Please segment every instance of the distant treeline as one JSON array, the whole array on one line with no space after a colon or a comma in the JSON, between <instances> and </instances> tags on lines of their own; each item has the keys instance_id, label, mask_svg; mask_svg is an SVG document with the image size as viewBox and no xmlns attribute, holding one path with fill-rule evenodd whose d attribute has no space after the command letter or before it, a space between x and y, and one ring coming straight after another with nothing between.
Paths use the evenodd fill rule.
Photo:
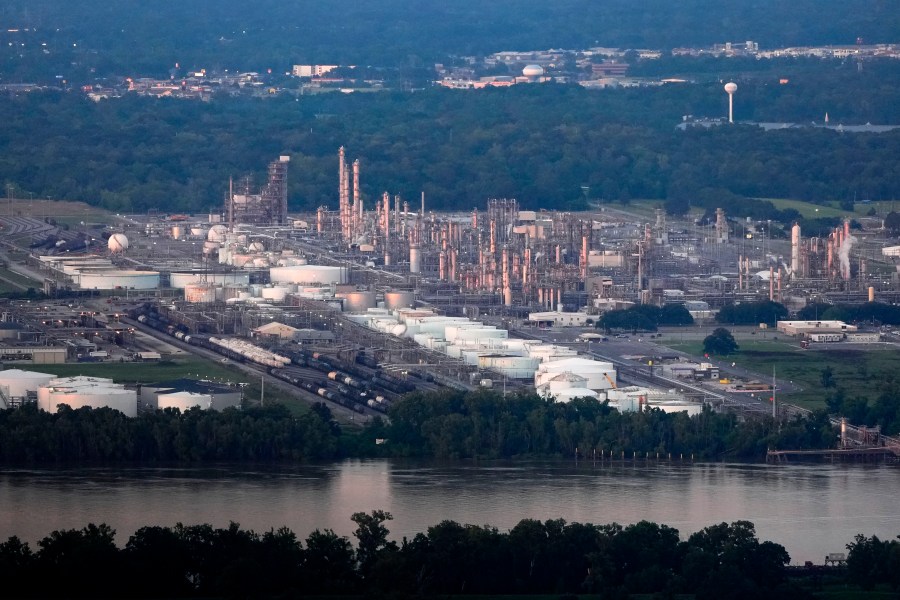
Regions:
<instances>
[{"instance_id":1,"label":"distant treeline","mask_svg":"<svg viewBox=\"0 0 900 600\"><path fill-rule=\"evenodd\" d=\"M220 210L230 176L255 175L256 185L262 184L267 163L283 153L293 156L289 172L289 201L291 210L312 210L322 205L337 208L337 148L346 145L349 157L361 159L361 188L368 205L385 191L415 200L424 191L429 209L470 209L493 197L516 197L524 208L580 209L589 201L622 202L643 198L667 201L670 212L679 213L691 207L729 206L735 216L791 220L799 215L748 198L795 198L813 201L900 198L900 130L878 134L846 134L814 127L766 132L753 126L674 129L684 114L719 116L727 110L720 82L693 85L667 85L659 88L592 91L573 85L546 84L477 91L430 89L415 93L339 94L275 98L217 97L211 102L127 97L94 103L75 93L48 92L0 98L5 124L0 130L0 180L13 185L19 197L83 200L116 212ZM900 124L900 61L876 63L860 74L850 65L840 65L786 86L773 79L740 81L740 118L774 121L821 122L828 111L833 122Z\"/></svg>"},{"instance_id":2,"label":"distant treeline","mask_svg":"<svg viewBox=\"0 0 900 600\"><path fill-rule=\"evenodd\" d=\"M757 539L753 524L745 521L709 526L680 542L677 529L644 521L630 526L569 523L563 520L522 520L507 533L492 527L444 521L399 544L388 539L389 512L354 513L356 545L329 530L312 532L303 543L287 527L259 534L233 523L225 529L205 525L140 528L120 550L115 544L115 531L104 524L53 532L38 542L36 551L13 536L0 545L0 572L6 597L39 598L187 598L196 597L251 598L322 596L361 597L432 597L454 595L598 594L605 598L628 598L630 594L692 595L699 600L736 598L801 600L812 596L787 578L788 552L778 544Z\"/></svg>"},{"instance_id":3,"label":"distant treeline","mask_svg":"<svg viewBox=\"0 0 900 600\"><path fill-rule=\"evenodd\" d=\"M0 19L4 24L0 47L0 73L4 81L63 78L150 75L168 77L170 71L184 73L202 68L283 73L294 63L354 65L414 69L468 55L480 56L504 50L520 51L555 48L578 49L593 47L666 49L756 40L765 49L789 46L854 44L859 36L867 43L896 43L900 19L892 2L883 0L757 0L751 3L708 0L605 0L601 2L562 0L535 4L501 0L486 3L475 0L381 0L356 4L316 0L257 0L251 3L240 0L155 0L152 4L138 0L81 0L72 3L61 0L5 0L0 7Z\"/></svg>"},{"instance_id":4,"label":"distant treeline","mask_svg":"<svg viewBox=\"0 0 900 600\"><path fill-rule=\"evenodd\" d=\"M0 463L19 463L110 461L114 462L205 461L274 461L324 459L346 456L380 456L448 458L570 457L575 456L628 456L717 460L724 458L763 460L767 448L790 449L827 447L835 438L826 414L818 413L781 423L765 419L747 420L706 410L698 416L650 410L640 413L619 413L600 400L585 398L562 404L532 394L501 395L498 391L411 393L392 405L387 420L375 417L361 432L343 432L325 406L317 403L309 413L294 418L282 405L218 412L193 409L182 414L173 408L129 418L114 409L64 408L53 414L30 407L0 411ZM376 445L376 439L387 439L387 443Z\"/></svg>"}]
</instances>

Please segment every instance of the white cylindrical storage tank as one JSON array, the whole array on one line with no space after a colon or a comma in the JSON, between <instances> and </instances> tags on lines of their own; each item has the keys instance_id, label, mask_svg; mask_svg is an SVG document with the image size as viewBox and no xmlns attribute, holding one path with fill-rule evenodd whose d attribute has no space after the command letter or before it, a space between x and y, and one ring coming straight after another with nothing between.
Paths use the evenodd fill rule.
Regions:
<instances>
[{"instance_id":1,"label":"white cylindrical storage tank","mask_svg":"<svg viewBox=\"0 0 900 600\"><path fill-rule=\"evenodd\" d=\"M184 297L186 302L193 303L211 303L216 301L216 286L206 283L188 283L184 289L185 294Z\"/></svg>"},{"instance_id":2,"label":"white cylindrical storage tank","mask_svg":"<svg viewBox=\"0 0 900 600\"><path fill-rule=\"evenodd\" d=\"M565 389L553 394L558 402L562 402L567 403L576 398L581 398L585 397L597 399L600 395L596 391L581 387L574 387Z\"/></svg>"},{"instance_id":3,"label":"white cylindrical storage tank","mask_svg":"<svg viewBox=\"0 0 900 600\"><path fill-rule=\"evenodd\" d=\"M510 378L519 379L531 378L534 377L535 371L540 363L540 360L529 357L516 356L497 354L484 354L478 357L478 364L479 368L493 369Z\"/></svg>"},{"instance_id":4,"label":"white cylindrical storage tank","mask_svg":"<svg viewBox=\"0 0 900 600\"><path fill-rule=\"evenodd\" d=\"M343 308L344 312L353 312L355 313L364 312L376 306L376 296L374 292L364 291L346 293L344 296Z\"/></svg>"},{"instance_id":5,"label":"white cylindrical storage tank","mask_svg":"<svg viewBox=\"0 0 900 600\"><path fill-rule=\"evenodd\" d=\"M172 239L178 240L182 238L184 233L182 226L178 225L174 225L171 229L171 235Z\"/></svg>"},{"instance_id":6,"label":"white cylindrical storage tank","mask_svg":"<svg viewBox=\"0 0 900 600\"><path fill-rule=\"evenodd\" d=\"M96 271L83 271L77 275L78 284L83 289L102 289L106 290L121 289L149 290L159 288L160 274L156 271L128 271L98 270Z\"/></svg>"},{"instance_id":7,"label":"white cylindrical storage tank","mask_svg":"<svg viewBox=\"0 0 900 600\"><path fill-rule=\"evenodd\" d=\"M245 286L249 285L249 273L241 271L235 271L224 273L218 273L190 272L187 271L183 272L172 272L170 275L170 287L177 289L183 289L188 283L196 283L203 279L208 283L221 285L230 284Z\"/></svg>"},{"instance_id":8,"label":"white cylindrical storage tank","mask_svg":"<svg viewBox=\"0 0 900 600\"><path fill-rule=\"evenodd\" d=\"M289 290L285 287L279 286L268 288L263 288L261 291L261 296L262 298L276 302L283 302Z\"/></svg>"},{"instance_id":9,"label":"white cylindrical storage tank","mask_svg":"<svg viewBox=\"0 0 900 600\"><path fill-rule=\"evenodd\" d=\"M48 412L56 412L60 404L65 404L76 410L83 407L100 408L105 407L118 410L129 417L137 417L137 396L135 390L126 390L123 386L113 383L108 379L84 377L74 377L53 380L38 390L38 404L39 408Z\"/></svg>"},{"instance_id":10,"label":"white cylindrical storage tank","mask_svg":"<svg viewBox=\"0 0 900 600\"><path fill-rule=\"evenodd\" d=\"M14 369L0 371L0 388L11 398L21 398L26 396L28 392L35 392L41 387L47 384L56 377L55 375L37 372Z\"/></svg>"},{"instance_id":11,"label":"white cylindrical storage tank","mask_svg":"<svg viewBox=\"0 0 900 600\"><path fill-rule=\"evenodd\" d=\"M190 230L190 235L195 238L206 237L207 231L205 228L197 226L192 226Z\"/></svg>"},{"instance_id":12,"label":"white cylindrical storage tank","mask_svg":"<svg viewBox=\"0 0 900 600\"><path fill-rule=\"evenodd\" d=\"M402 308L410 308L415 307L415 292L409 291L393 291L384 293L384 307L390 310L394 310Z\"/></svg>"},{"instance_id":13,"label":"white cylindrical storage tank","mask_svg":"<svg viewBox=\"0 0 900 600\"><path fill-rule=\"evenodd\" d=\"M211 406L212 402L212 396L207 394L203 394L188 392L175 392L171 393L157 395L157 409L176 408L184 412L194 407L198 407L204 410L208 410Z\"/></svg>"},{"instance_id":14,"label":"white cylindrical storage tank","mask_svg":"<svg viewBox=\"0 0 900 600\"><path fill-rule=\"evenodd\" d=\"M270 280L274 283L317 284L346 284L348 279L347 269L343 267L307 264L282 267L274 267L270 269Z\"/></svg>"}]
</instances>

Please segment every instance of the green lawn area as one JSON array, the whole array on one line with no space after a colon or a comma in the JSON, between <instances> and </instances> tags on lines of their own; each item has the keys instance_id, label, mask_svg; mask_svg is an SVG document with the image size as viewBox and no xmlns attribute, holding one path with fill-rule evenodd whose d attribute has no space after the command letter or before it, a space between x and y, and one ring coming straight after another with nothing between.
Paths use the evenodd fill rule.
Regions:
<instances>
[{"instance_id":1,"label":"green lawn area","mask_svg":"<svg viewBox=\"0 0 900 600\"><path fill-rule=\"evenodd\" d=\"M14 291L23 291L7 282L17 283L27 288L32 287L37 289L42 287L43 283L42 281L37 281L6 268L0 267L0 284L8 286Z\"/></svg>"},{"instance_id":2,"label":"green lawn area","mask_svg":"<svg viewBox=\"0 0 900 600\"><path fill-rule=\"evenodd\" d=\"M798 200L784 199L773 199L765 198L780 210L791 208L796 209L805 218L843 217L847 215L847 211L841 209L835 204L826 203L821 205Z\"/></svg>"},{"instance_id":3,"label":"green lawn area","mask_svg":"<svg viewBox=\"0 0 900 600\"><path fill-rule=\"evenodd\" d=\"M207 379L217 381L247 383L244 392L245 398L254 401L259 401L261 388L260 380L221 363L212 362L196 356L181 356L172 359L154 363L120 363L114 362L35 365L33 370L54 374L63 377L75 376L79 375L108 378L120 383L132 384L137 383L146 384L182 378L195 379ZM265 402L279 402L284 404L295 414L301 414L309 409L306 402L270 384L265 390Z\"/></svg>"},{"instance_id":4,"label":"green lawn area","mask_svg":"<svg viewBox=\"0 0 900 600\"><path fill-rule=\"evenodd\" d=\"M900 372L900 352L888 347L846 346L805 350L799 349L793 342L785 341L738 339L739 351L728 358L739 366L760 374L761 379L770 377L774 365L777 379L786 379L803 387L802 391L783 396L786 402L812 409L825 407L824 399L828 392L821 386L821 373L827 367L831 367L836 383L854 395L867 396L872 400L878 395L878 383L885 375ZM702 357L702 342L663 342L668 347Z\"/></svg>"}]
</instances>

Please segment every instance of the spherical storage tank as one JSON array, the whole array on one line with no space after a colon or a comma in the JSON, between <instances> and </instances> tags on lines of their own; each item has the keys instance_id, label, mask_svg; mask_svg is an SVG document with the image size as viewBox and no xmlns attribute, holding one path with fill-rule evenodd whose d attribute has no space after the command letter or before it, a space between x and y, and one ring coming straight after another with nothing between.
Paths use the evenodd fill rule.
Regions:
<instances>
[{"instance_id":1,"label":"spherical storage tank","mask_svg":"<svg viewBox=\"0 0 900 600\"><path fill-rule=\"evenodd\" d=\"M116 233L109 237L107 244L109 251L113 253L121 253L128 249L129 245L129 240L124 234Z\"/></svg>"},{"instance_id":2,"label":"spherical storage tank","mask_svg":"<svg viewBox=\"0 0 900 600\"><path fill-rule=\"evenodd\" d=\"M274 267L270 269L270 280L274 283L285 283L308 284L316 283L323 284L347 284L348 276L346 267L339 267L307 264L281 267Z\"/></svg>"},{"instance_id":3,"label":"spherical storage tank","mask_svg":"<svg viewBox=\"0 0 900 600\"><path fill-rule=\"evenodd\" d=\"M390 310L394 310L402 308L408 308L415 307L415 293L411 291L393 291L384 293L384 307Z\"/></svg>"},{"instance_id":4,"label":"spherical storage tank","mask_svg":"<svg viewBox=\"0 0 900 600\"><path fill-rule=\"evenodd\" d=\"M525 77L541 77L544 73L544 69L540 65L532 64L524 67L522 72Z\"/></svg>"},{"instance_id":5,"label":"spherical storage tank","mask_svg":"<svg viewBox=\"0 0 900 600\"><path fill-rule=\"evenodd\" d=\"M221 225L215 225L211 227L207 235L207 240L211 242L215 242L219 243L224 242L228 230L226 226L219 224Z\"/></svg>"}]
</instances>

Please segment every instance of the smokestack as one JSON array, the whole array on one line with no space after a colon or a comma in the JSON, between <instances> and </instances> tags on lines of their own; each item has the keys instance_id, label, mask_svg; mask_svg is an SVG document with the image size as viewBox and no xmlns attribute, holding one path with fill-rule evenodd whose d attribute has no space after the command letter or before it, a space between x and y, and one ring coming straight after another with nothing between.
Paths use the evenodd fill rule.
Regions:
<instances>
[{"instance_id":1,"label":"smokestack","mask_svg":"<svg viewBox=\"0 0 900 600\"><path fill-rule=\"evenodd\" d=\"M493 255L496 253L496 223L495 219L490 219L490 227L489 250L490 254Z\"/></svg>"},{"instance_id":2,"label":"smokestack","mask_svg":"<svg viewBox=\"0 0 900 600\"><path fill-rule=\"evenodd\" d=\"M833 261L834 243L833 239L827 239L827 275L829 279L833 277Z\"/></svg>"},{"instance_id":3,"label":"smokestack","mask_svg":"<svg viewBox=\"0 0 900 600\"><path fill-rule=\"evenodd\" d=\"M769 271L769 300L772 301L774 300L774 267L770 266Z\"/></svg>"},{"instance_id":4,"label":"smokestack","mask_svg":"<svg viewBox=\"0 0 900 600\"><path fill-rule=\"evenodd\" d=\"M739 290L743 290L743 256L739 255L738 259L739 275Z\"/></svg>"},{"instance_id":5,"label":"smokestack","mask_svg":"<svg viewBox=\"0 0 900 600\"><path fill-rule=\"evenodd\" d=\"M317 235L321 236L324 230L324 213L325 209L322 205L317 210Z\"/></svg>"},{"instance_id":6,"label":"smokestack","mask_svg":"<svg viewBox=\"0 0 900 600\"><path fill-rule=\"evenodd\" d=\"M799 224L795 223L791 230L791 274L792 280L796 280L800 278L800 255L801 233L801 229Z\"/></svg>"},{"instance_id":7,"label":"smokestack","mask_svg":"<svg viewBox=\"0 0 900 600\"><path fill-rule=\"evenodd\" d=\"M421 193L421 215L423 219L425 215L425 194L423 190Z\"/></svg>"},{"instance_id":8,"label":"smokestack","mask_svg":"<svg viewBox=\"0 0 900 600\"><path fill-rule=\"evenodd\" d=\"M504 302L504 306L512 306L512 301L509 266L509 252L508 248L504 246L502 256L502 279Z\"/></svg>"},{"instance_id":9,"label":"smokestack","mask_svg":"<svg viewBox=\"0 0 900 600\"><path fill-rule=\"evenodd\" d=\"M233 185L233 181L232 177L229 177L229 192L228 213L229 233L234 233L234 200Z\"/></svg>"},{"instance_id":10,"label":"smokestack","mask_svg":"<svg viewBox=\"0 0 900 600\"><path fill-rule=\"evenodd\" d=\"M589 254L588 243L588 238L585 234L582 237L582 248L580 260L581 260L581 273L582 279L586 281L588 276L588 258Z\"/></svg>"},{"instance_id":11,"label":"smokestack","mask_svg":"<svg viewBox=\"0 0 900 600\"><path fill-rule=\"evenodd\" d=\"M875 290L874 286L870 286L869 288L868 286L868 302L871 302L870 303L875 301Z\"/></svg>"},{"instance_id":12,"label":"smokestack","mask_svg":"<svg viewBox=\"0 0 900 600\"><path fill-rule=\"evenodd\" d=\"M357 158L353 163L353 220L355 233L358 234L362 224L362 212L360 190L360 162Z\"/></svg>"}]
</instances>

